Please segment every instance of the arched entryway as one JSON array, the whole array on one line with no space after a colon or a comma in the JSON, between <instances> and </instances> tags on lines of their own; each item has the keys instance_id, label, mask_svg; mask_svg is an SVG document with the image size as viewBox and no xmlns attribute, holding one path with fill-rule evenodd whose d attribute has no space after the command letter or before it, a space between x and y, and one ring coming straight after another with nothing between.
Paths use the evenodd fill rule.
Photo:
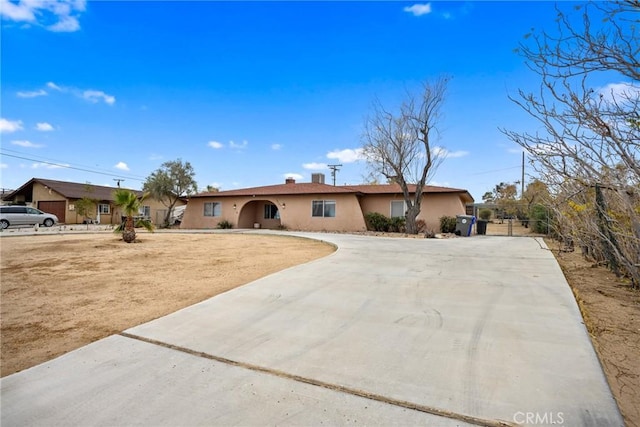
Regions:
<instances>
[{"instance_id":1,"label":"arched entryway","mask_svg":"<svg viewBox=\"0 0 640 427\"><path fill-rule=\"evenodd\" d=\"M241 207L238 219L238 228L254 228L277 229L281 226L280 210L276 204L269 200L252 200Z\"/></svg>"}]
</instances>

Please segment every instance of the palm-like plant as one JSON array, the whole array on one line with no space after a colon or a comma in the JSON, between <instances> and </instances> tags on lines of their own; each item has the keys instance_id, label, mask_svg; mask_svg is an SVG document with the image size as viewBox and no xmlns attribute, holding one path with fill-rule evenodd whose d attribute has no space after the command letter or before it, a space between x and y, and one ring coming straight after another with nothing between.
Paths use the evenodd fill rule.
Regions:
<instances>
[{"instance_id":1,"label":"palm-like plant","mask_svg":"<svg viewBox=\"0 0 640 427\"><path fill-rule=\"evenodd\" d=\"M153 231L153 226L150 221L141 219L134 223L134 215L137 215L144 199L147 197L147 193L140 198L132 191L124 189L118 189L113 192L114 198L114 204L122 209L123 213L126 217L125 223L115 230L117 232L122 232L124 242L129 243L134 242L136 237L135 226L138 225L144 226L148 231Z\"/></svg>"}]
</instances>

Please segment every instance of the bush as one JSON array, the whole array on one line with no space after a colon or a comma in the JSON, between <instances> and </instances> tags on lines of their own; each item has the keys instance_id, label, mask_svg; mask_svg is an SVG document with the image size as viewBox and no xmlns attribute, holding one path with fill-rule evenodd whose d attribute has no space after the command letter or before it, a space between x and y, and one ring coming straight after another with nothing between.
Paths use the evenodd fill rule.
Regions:
<instances>
[{"instance_id":1,"label":"bush","mask_svg":"<svg viewBox=\"0 0 640 427\"><path fill-rule=\"evenodd\" d=\"M537 233L548 234L550 230L549 229L549 224L551 220L549 214L549 210L544 206L539 204L535 204L531 209L529 213L529 223L533 232Z\"/></svg>"},{"instance_id":2,"label":"bush","mask_svg":"<svg viewBox=\"0 0 640 427\"><path fill-rule=\"evenodd\" d=\"M385 232L389 231L390 225L390 219L384 215L376 212L366 213L365 218L367 225L368 230L375 231Z\"/></svg>"},{"instance_id":3,"label":"bush","mask_svg":"<svg viewBox=\"0 0 640 427\"><path fill-rule=\"evenodd\" d=\"M406 228L405 225L406 219L403 217L394 217L388 220L389 227L388 225L388 231L391 232L405 232Z\"/></svg>"},{"instance_id":4,"label":"bush","mask_svg":"<svg viewBox=\"0 0 640 427\"><path fill-rule=\"evenodd\" d=\"M217 224L217 228L220 229L231 229L233 228L233 224L230 221L226 220L222 220Z\"/></svg>"},{"instance_id":5,"label":"bush","mask_svg":"<svg viewBox=\"0 0 640 427\"><path fill-rule=\"evenodd\" d=\"M488 220L491 218L492 214L492 213L491 209L484 208L479 210L479 218L483 220Z\"/></svg>"},{"instance_id":6,"label":"bush","mask_svg":"<svg viewBox=\"0 0 640 427\"><path fill-rule=\"evenodd\" d=\"M457 220L456 217L445 216L441 216L443 217L440 217L440 231L443 233L453 233L455 232Z\"/></svg>"}]
</instances>

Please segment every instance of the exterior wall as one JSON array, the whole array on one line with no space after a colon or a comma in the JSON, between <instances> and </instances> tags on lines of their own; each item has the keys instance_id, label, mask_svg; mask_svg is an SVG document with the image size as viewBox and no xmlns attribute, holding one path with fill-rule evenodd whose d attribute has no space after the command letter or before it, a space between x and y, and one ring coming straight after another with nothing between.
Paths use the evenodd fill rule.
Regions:
<instances>
[{"instance_id":1,"label":"exterior wall","mask_svg":"<svg viewBox=\"0 0 640 427\"><path fill-rule=\"evenodd\" d=\"M429 193L423 196L423 200L421 206L421 211L417 218L425 221L428 229L439 231L439 218L444 215L448 216L465 215L465 205L459 194L453 193ZM371 212L377 212L389 217L391 213L391 201L400 201L404 199L401 195L366 195L361 198L362 211L364 215Z\"/></svg>"},{"instance_id":2,"label":"exterior wall","mask_svg":"<svg viewBox=\"0 0 640 427\"><path fill-rule=\"evenodd\" d=\"M366 230L364 215L369 212L378 212L390 217L392 200L400 201L404 199L399 195L365 195L359 199L353 194L321 194L317 195L294 195L259 197L254 198L249 196L193 198L188 202L181 226L185 229L215 229L220 221L226 220L232 223L234 228L253 228L256 223L262 228L276 228L281 225L291 230L320 231L361 231ZM439 232L439 218L444 215L452 216L465 214L465 205L460 195L453 193L430 193L423 197L422 210L417 219L424 219L429 229ZM330 218L312 217L312 200L334 200L336 204L336 217ZM217 217L204 217L204 202L221 202L221 215ZM278 208L281 219L264 219L264 205L268 203L274 203Z\"/></svg>"},{"instance_id":3,"label":"exterior wall","mask_svg":"<svg viewBox=\"0 0 640 427\"><path fill-rule=\"evenodd\" d=\"M33 184L32 199L32 203L30 203L31 206L37 208L40 201L66 201L65 210L65 217L58 218L60 223L75 223L69 220L74 217L74 212L69 212L69 203L67 199L62 195L51 189L47 188L43 185L37 182Z\"/></svg>"},{"instance_id":4,"label":"exterior wall","mask_svg":"<svg viewBox=\"0 0 640 427\"><path fill-rule=\"evenodd\" d=\"M281 225L292 230L319 231L359 231L365 229L364 219L357 198L352 194L329 194L325 195L291 195L253 198L248 196L232 197L192 198L187 205L181 227L187 229L201 229L216 228L219 221L226 220L230 221L235 228L253 228L255 223L259 223L261 228L275 228ZM334 200L336 204L336 217L330 218L312 217L312 200ZM222 204L221 215L217 217L204 217L204 202L218 202ZM272 203L277 206L280 214L280 220L272 220L264 219L264 203Z\"/></svg>"}]
</instances>

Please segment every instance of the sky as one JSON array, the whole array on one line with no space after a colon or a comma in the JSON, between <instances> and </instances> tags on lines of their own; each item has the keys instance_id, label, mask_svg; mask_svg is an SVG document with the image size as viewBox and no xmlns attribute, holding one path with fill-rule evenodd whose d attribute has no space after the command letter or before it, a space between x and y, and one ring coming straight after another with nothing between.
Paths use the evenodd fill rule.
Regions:
<instances>
[{"instance_id":1,"label":"sky","mask_svg":"<svg viewBox=\"0 0 640 427\"><path fill-rule=\"evenodd\" d=\"M140 189L146 177L165 162L180 159L191 164L200 190L210 185L225 190L283 183L286 177L309 183L312 173L323 172L332 183L328 165L341 164L335 180L338 185L365 183L368 169L361 155L363 126L375 99L393 109L408 92L419 93L420 82L450 76L436 144L448 154L429 184L468 189L477 202L498 183L520 181L522 151L499 130L536 131L540 127L509 99L521 89L535 91L541 81L514 51L532 29L554 30L555 2L417 2L205 1L26 1L0 0L1 28L1 129L0 188L15 189L34 177L112 186L121 178L123 187ZM563 2L558 6L569 10L573 3ZM527 181L533 171L527 165Z\"/></svg>"}]
</instances>

